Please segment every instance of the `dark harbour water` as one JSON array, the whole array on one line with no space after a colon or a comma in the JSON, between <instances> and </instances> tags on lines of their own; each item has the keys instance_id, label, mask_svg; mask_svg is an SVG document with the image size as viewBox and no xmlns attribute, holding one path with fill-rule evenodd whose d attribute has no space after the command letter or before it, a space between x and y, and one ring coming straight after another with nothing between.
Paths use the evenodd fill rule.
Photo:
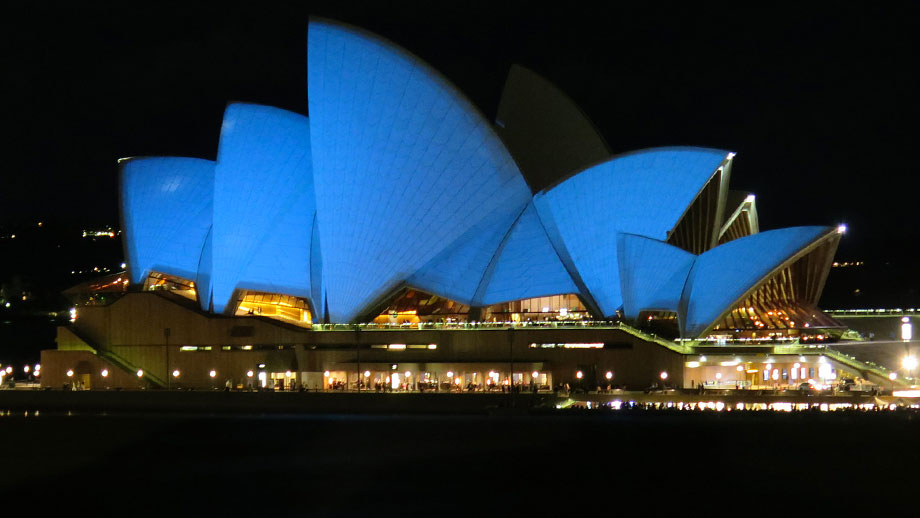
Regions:
<instances>
[{"instance_id":1,"label":"dark harbour water","mask_svg":"<svg viewBox=\"0 0 920 518\"><path fill-rule=\"evenodd\" d=\"M916 500L920 484L920 421L916 413L682 413L626 411L614 414L566 412L547 416L392 416L282 415L202 416L147 414L87 415L5 413L0 418L0 506L8 512L23 504L35 516L78 516L89 510L90 516L187 515L255 516L291 510L301 516L570 516L575 515L684 516L739 505L740 515L785 514L817 516L817 510L850 509L878 498L888 513ZM777 512L754 512L771 501Z\"/></svg>"}]
</instances>

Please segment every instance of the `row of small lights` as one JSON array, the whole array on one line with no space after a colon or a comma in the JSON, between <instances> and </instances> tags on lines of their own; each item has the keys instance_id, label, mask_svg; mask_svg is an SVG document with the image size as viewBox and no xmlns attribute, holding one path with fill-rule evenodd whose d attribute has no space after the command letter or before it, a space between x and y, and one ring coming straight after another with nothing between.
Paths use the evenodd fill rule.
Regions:
<instances>
[{"instance_id":1,"label":"row of small lights","mask_svg":"<svg viewBox=\"0 0 920 518\"><path fill-rule=\"evenodd\" d=\"M912 356L907 356L902 361L902 367L910 372L918 366L918 359ZM12 373L12 367L8 366L5 370L0 370L0 376ZM584 378L584 371L578 370L575 374L576 378L580 380ZM663 371L658 376L665 381L669 376L668 371ZM606 371L605 376L606 380L611 380L614 375L612 371ZM173 378L180 378L181 372L177 369L172 372ZM217 377L217 371L213 369L209 371L209 377L213 378ZM36 376L40 375L40 364L36 364L34 372ZM136 373L138 378L143 377L145 373L142 369L138 369ZM700 362L688 362L688 367L698 367ZM892 371L889 375L890 380L896 380L897 374ZM106 378L109 373L108 369L103 369L100 374ZM765 368L770 369L772 365L772 360L767 360ZM250 370L245 374L250 378L254 377L254 371ZM364 374L365 379L371 377L371 372L367 369ZM407 379L412 377L411 371L405 371L404 375ZM70 369L65 373L69 377L74 376L74 371ZM328 370L324 372L324 378L329 378L332 374ZM447 378L453 378L455 372L447 371ZM539 375L539 371L532 371L532 377L536 379ZM285 377L290 378L292 375L292 371L285 371ZM736 370L744 371L743 365L737 365ZM823 363L827 360L823 356L819 358L819 363ZM27 374L30 368L27 364L23 369ZM737 359L733 362L721 362L724 363L740 363L741 359ZM703 356L699 359L704 363L707 357ZM490 379L495 371L489 371ZM800 361L805 361L804 357L799 357ZM717 373L717 378L721 378L721 373ZM455 381L459 384L459 376Z\"/></svg>"},{"instance_id":2,"label":"row of small lights","mask_svg":"<svg viewBox=\"0 0 920 518\"><path fill-rule=\"evenodd\" d=\"M23 366L23 372L27 374L31 371L34 376L40 376L41 364L35 364L34 369L28 365ZM8 366L4 369L0 369L0 377L12 374L13 370L13 366Z\"/></svg>"}]
</instances>

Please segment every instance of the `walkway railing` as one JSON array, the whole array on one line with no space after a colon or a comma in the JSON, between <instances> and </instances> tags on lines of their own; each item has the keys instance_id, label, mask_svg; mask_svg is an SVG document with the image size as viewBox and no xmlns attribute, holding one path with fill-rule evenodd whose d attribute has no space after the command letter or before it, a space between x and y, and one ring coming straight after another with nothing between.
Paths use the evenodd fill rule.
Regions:
<instances>
[{"instance_id":1,"label":"walkway railing","mask_svg":"<svg viewBox=\"0 0 920 518\"><path fill-rule=\"evenodd\" d=\"M361 330L470 330L544 328L608 328L619 329L622 324L612 321L558 320L560 321L503 322L442 322L394 323L329 324L313 324L313 331L354 331L356 327Z\"/></svg>"},{"instance_id":2,"label":"walkway railing","mask_svg":"<svg viewBox=\"0 0 920 518\"><path fill-rule=\"evenodd\" d=\"M373 331L386 330L393 331L432 330L496 330L519 329L609 329L619 330L649 342L652 342L682 354L692 354L692 348L655 335L637 329L621 322L607 321L560 321L520 322L424 322L409 324L377 323L353 324L313 324L313 331L354 331L355 329Z\"/></svg>"},{"instance_id":3,"label":"walkway railing","mask_svg":"<svg viewBox=\"0 0 920 518\"><path fill-rule=\"evenodd\" d=\"M910 308L906 309L897 308L893 309L848 309L826 310L822 312L834 317L862 317L901 316L916 316L920 317L920 309Z\"/></svg>"}]
</instances>

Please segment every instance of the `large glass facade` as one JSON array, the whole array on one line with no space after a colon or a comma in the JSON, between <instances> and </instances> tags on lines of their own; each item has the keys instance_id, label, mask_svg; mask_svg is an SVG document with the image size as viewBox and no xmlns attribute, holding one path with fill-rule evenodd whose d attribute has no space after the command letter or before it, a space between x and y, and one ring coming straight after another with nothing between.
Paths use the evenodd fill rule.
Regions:
<instances>
[{"instance_id":1,"label":"large glass facade","mask_svg":"<svg viewBox=\"0 0 920 518\"><path fill-rule=\"evenodd\" d=\"M278 319L290 323L301 325L312 325L312 315L308 302L304 298L281 294L250 291L242 291L237 306L236 315L263 316Z\"/></svg>"}]
</instances>

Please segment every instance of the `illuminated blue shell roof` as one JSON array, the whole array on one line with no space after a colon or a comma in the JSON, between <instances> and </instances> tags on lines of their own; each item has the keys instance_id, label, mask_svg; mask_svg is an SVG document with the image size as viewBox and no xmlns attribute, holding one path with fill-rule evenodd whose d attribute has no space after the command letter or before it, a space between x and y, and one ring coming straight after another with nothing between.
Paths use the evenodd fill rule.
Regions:
<instances>
[{"instance_id":1,"label":"illuminated blue shell roof","mask_svg":"<svg viewBox=\"0 0 920 518\"><path fill-rule=\"evenodd\" d=\"M551 221L557 250L564 248L571 261L568 268L578 272L594 302L605 317L612 316L623 303L620 287L616 237L618 233L628 233L664 240L686 209L728 156L726 151L698 148L659 148L639 151L616 157L587 169L535 197L537 209L543 222Z\"/></svg>"},{"instance_id":2,"label":"illuminated blue shell roof","mask_svg":"<svg viewBox=\"0 0 920 518\"><path fill-rule=\"evenodd\" d=\"M310 22L308 41L308 117L267 106L237 103L227 106L216 161L173 157L133 159L122 162L122 209L131 282L140 283L153 271L195 280L203 309L233 314L241 289L295 295L308 300L315 318L345 323L362 319L404 286L419 289L475 307L539 296L577 294L597 317L609 317L622 310L629 319L648 308L678 311L682 329L691 334L705 328L744 292L796 250L821 237L826 229L815 227L769 232L735 240L697 256L663 242L713 175L732 159L726 151L698 148L658 148L617 156L586 169L533 196L511 155L488 122L453 85L413 55L372 34L331 21Z\"/></svg>"},{"instance_id":3,"label":"illuminated blue shell roof","mask_svg":"<svg viewBox=\"0 0 920 518\"><path fill-rule=\"evenodd\" d=\"M149 274L154 271L193 280L198 278L206 240L211 226L215 163L207 160L177 157L152 157L122 160L120 164L123 231L126 237L125 242L126 261L130 266L130 278L132 283L143 283Z\"/></svg>"}]
</instances>

